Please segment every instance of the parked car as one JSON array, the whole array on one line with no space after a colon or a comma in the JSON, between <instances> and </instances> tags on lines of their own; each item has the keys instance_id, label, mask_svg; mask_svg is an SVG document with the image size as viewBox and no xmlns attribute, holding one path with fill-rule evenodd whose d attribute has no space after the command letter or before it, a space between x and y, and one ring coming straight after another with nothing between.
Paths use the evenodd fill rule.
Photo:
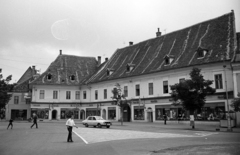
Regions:
<instances>
[{"instance_id":1,"label":"parked car","mask_svg":"<svg viewBox=\"0 0 240 155\"><path fill-rule=\"evenodd\" d=\"M85 124L85 127L91 126L96 127L102 128L100 127L105 126L108 128L111 128L109 127L113 124L108 120L103 119L101 116L89 116L83 121L82 122L84 126Z\"/></svg>"}]
</instances>

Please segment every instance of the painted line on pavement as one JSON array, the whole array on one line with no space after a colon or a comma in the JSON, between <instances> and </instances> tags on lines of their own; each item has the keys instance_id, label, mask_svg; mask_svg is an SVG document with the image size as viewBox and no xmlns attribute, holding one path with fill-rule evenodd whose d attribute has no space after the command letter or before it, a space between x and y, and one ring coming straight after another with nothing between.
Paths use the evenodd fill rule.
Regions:
<instances>
[{"instance_id":1,"label":"painted line on pavement","mask_svg":"<svg viewBox=\"0 0 240 155\"><path fill-rule=\"evenodd\" d=\"M77 133L74 131L73 131L76 135L82 139L87 145L89 143L82 137Z\"/></svg>"}]
</instances>

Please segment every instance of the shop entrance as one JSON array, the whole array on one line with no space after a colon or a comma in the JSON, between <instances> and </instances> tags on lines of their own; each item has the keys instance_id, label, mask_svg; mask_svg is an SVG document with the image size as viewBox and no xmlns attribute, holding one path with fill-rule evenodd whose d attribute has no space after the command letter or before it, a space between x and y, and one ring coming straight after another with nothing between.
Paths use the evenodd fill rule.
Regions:
<instances>
[{"instance_id":1,"label":"shop entrance","mask_svg":"<svg viewBox=\"0 0 240 155\"><path fill-rule=\"evenodd\" d=\"M129 105L125 105L123 108L123 121L126 122L130 122L131 115L131 111Z\"/></svg>"},{"instance_id":2,"label":"shop entrance","mask_svg":"<svg viewBox=\"0 0 240 155\"><path fill-rule=\"evenodd\" d=\"M85 111L83 110L81 110L80 115L80 119L84 120L85 118Z\"/></svg>"},{"instance_id":3,"label":"shop entrance","mask_svg":"<svg viewBox=\"0 0 240 155\"><path fill-rule=\"evenodd\" d=\"M102 115L103 119L106 119L106 110L104 108L103 111Z\"/></svg>"},{"instance_id":4,"label":"shop entrance","mask_svg":"<svg viewBox=\"0 0 240 155\"><path fill-rule=\"evenodd\" d=\"M153 122L153 117L152 108L148 108L147 111L147 118L148 122Z\"/></svg>"},{"instance_id":5,"label":"shop entrance","mask_svg":"<svg viewBox=\"0 0 240 155\"><path fill-rule=\"evenodd\" d=\"M52 113L52 119L57 119L57 110L53 110Z\"/></svg>"}]
</instances>

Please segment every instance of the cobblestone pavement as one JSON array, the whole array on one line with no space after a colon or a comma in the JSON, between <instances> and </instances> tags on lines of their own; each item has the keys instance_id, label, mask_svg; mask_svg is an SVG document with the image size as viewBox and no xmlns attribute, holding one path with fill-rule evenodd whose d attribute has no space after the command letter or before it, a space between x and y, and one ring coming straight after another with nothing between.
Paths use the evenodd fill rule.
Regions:
<instances>
[{"instance_id":1,"label":"cobblestone pavement","mask_svg":"<svg viewBox=\"0 0 240 155\"><path fill-rule=\"evenodd\" d=\"M165 132L161 133L157 132L148 132L140 131L122 130L99 128L77 128L79 129L74 129L73 132L79 137L87 144L102 142L118 140L134 139L151 138L171 138L190 137L188 138L195 137L202 137L211 135L215 134L219 134L216 132L196 132L182 133L178 134L178 133Z\"/></svg>"}]
</instances>

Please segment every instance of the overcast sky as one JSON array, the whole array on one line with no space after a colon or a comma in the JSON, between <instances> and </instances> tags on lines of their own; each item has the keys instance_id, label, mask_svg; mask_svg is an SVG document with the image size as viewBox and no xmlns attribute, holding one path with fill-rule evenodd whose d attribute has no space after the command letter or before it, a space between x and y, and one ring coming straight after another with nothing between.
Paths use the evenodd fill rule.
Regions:
<instances>
[{"instance_id":1,"label":"overcast sky","mask_svg":"<svg viewBox=\"0 0 240 155\"><path fill-rule=\"evenodd\" d=\"M107 57L109 58L118 48L122 48L128 45L130 40L136 43L156 37L156 32L158 27L163 34L172 32L228 13L234 10L236 22L236 31L240 32L240 0L0 0L0 69L1 67L4 79L9 75L13 75L12 82L17 82L29 66L35 65L42 73L46 70L50 63L54 61L59 54L60 48L64 54L83 56L89 56L93 57L102 56L102 61Z\"/></svg>"}]
</instances>

